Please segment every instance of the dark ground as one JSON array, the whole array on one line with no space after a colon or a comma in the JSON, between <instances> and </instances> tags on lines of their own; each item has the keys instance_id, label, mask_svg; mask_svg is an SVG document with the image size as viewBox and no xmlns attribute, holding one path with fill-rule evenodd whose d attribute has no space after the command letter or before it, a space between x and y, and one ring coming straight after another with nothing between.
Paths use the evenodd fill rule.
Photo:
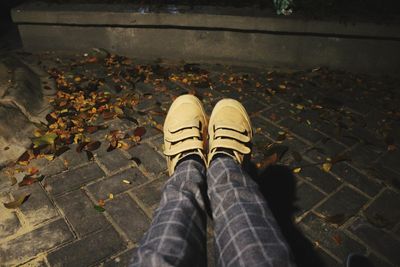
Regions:
<instances>
[{"instance_id":1,"label":"dark ground","mask_svg":"<svg viewBox=\"0 0 400 267\"><path fill-rule=\"evenodd\" d=\"M398 140L400 135L399 80L387 77L375 77L325 69L299 70L258 69L217 65L171 64L167 62L142 63L128 58L108 55L103 51L88 51L88 55L66 55L50 53L38 55L19 53L15 54L48 71L50 78L56 80L59 92L52 101L54 108L48 118L48 125L36 132L35 136L48 136L49 132L57 135L55 148L47 145L35 150L28 150L28 156L1 171L2 177L20 177L24 173L44 180L37 182L28 179L27 185L20 187L16 184L4 189L1 201L6 202L25 193L31 194L28 200L14 212L3 208L1 225L0 260L9 264L40 262L51 266L67 262L75 266L124 263L148 226L153 212L158 203L162 186L166 179L166 164L162 154L162 135L160 131L168 107L176 96L186 93L195 94L202 100L208 113L220 98L229 97L241 100L250 114L255 132L252 161L245 167L258 182L295 254L298 266L340 266L350 252L364 253L378 266L395 266L399 264L400 232L400 178ZM212 256L212 238L209 244ZM33 247L20 244L38 244Z\"/></svg>"}]
</instances>

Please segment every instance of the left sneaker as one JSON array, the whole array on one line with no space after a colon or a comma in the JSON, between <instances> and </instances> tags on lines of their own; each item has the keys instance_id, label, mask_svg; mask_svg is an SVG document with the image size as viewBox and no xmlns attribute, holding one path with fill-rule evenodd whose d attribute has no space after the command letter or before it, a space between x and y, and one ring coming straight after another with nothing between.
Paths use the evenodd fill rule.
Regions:
<instances>
[{"instance_id":1,"label":"left sneaker","mask_svg":"<svg viewBox=\"0 0 400 267\"><path fill-rule=\"evenodd\" d=\"M174 172L179 161L190 155L197 155L206 163L204 152L205 150L207 126L207 118L202 104L198 98L192 95L181 95L172 104L167 114L164 124L164 154L166 155L168 170L170 177Z\"/></svg>"}]
</instances>

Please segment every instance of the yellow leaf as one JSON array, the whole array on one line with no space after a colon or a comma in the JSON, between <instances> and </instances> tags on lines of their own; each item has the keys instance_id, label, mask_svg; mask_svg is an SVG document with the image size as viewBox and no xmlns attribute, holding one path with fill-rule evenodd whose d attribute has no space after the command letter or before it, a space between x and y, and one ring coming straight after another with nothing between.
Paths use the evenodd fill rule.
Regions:
<instances>
[{"instance_id":1,"label":"yellow leaf","mask_svg":"<svg viewBox=\"0 0 400 267\"><path fill-rule=\"evenodd\" d=\"M78 76L74 78L75 83L76 82L80 82L81 80L82 79Z\"/></svg>"},{"instance_id":2,"label":"yellow leaf","mask_svg":"<svg viewBox=\"0 0 400 267\"><path fill-rule=\"evenodd\" d=\"M299 166L298 168L294 168L293 171L293 173L298 173L302 170L301 169Z\"/></svg>"},{"instance_id":3,"label":"yellow leaf","mask_svg":"<svg viewBox=\"0 0 400 267\"><path fill-rule=\"evenodd\" d=\"M329 172L332 166L332 163L328 162L326 162L322 164L322 168L325 172Z\"/></svg>"},{"instance_id":4,"label":"yellow leaf","mask_svg":"<svg viewBox=\"0 0 400 267\"><path fill-rule=\"evenodd\" d=\"M111 193L109 193L109 199L113 199L114 197L115 196Z\"/></svg>"},{"instance_id":5,"label":"yellow leaf","mask_svg":"<svg viewBox=\"0 0 400 267\"><path fill-rule=\"evenodd\" d=\"M125 179L123 180L122 181L127 184L131 184L131 182Z\"/></svg>"}]
</instances>

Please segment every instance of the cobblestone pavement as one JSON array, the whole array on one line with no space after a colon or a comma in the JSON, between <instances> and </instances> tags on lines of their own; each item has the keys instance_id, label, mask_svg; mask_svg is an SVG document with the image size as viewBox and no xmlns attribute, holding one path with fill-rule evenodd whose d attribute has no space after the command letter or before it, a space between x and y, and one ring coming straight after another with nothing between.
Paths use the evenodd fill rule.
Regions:
<instances>
[{"instance_id":1,"label":"cobblestone pavement","mask_svg":"<svg viewBox=\"0 0 400 267\"><path fill-rule=\"evenodd\" d=\"M101 146L90 153L76 152L83 148L77 144L67 145L70 149L51 160L46 157L31 158L28 164L11 165L0 171L1 202L6 203L24 194L31 195L18 209L8 209L0 205L0 266L125 266L142 235L146 230L160 198L161 189L167 178L165 160L162 154L162 135L160 131L167 108L176 96L187 93L196 94L203 102L208 113L219 99L229 97L241 100L251 116L255 132L252 163L246 167L258 182L293 249L297 262L303 266L342 266L347 255L352 252L364 253L377 266L400 266L400 151L397 146L400 134L400 118L398 81L387 78L365 76L319 69L302 71L288 70L267 70L217 65L169 65L163 62L144 64L124 58L115 57L112 64L104 64L103 60L80 56L63 56L50 53L42 55L22 55L25 60L53 73L56 69L61 76L83 90L88 90L88 81L100 81L94 90L109 92L115 99L131 97L131 108L126 106L111 117L102 113L94 124L103 126L86 134L90 141L101 141ZM115 129L136 137L121 142L118 148L111 150L109 138ZM14 178L19 182L26 173L37 170L45 178L38 182L19 187ZM212 238L210 234L209 249L209 263L213 265ZM143 126L147 132L138 134L131 132Z\"/></svg>"}]
</instances>

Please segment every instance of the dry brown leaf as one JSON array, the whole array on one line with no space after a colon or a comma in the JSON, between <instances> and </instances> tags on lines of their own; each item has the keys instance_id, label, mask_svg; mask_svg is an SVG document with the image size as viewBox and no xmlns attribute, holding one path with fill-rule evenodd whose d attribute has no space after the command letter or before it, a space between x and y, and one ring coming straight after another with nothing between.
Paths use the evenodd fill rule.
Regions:
<instances>
[{"instance_id":1,"label":"dry brown leaf","mask_svg":"<svg viewBox=\"0 0 400 267\"><path fill-rule=\"evenodd\" d=\"M22 195L13 201L12 202L4 203L3 204L6 208L11 209L15 209L22 205L25 201L27 201L30 196L30 194L24 194Z\"/></svg>"}]
</instances>

